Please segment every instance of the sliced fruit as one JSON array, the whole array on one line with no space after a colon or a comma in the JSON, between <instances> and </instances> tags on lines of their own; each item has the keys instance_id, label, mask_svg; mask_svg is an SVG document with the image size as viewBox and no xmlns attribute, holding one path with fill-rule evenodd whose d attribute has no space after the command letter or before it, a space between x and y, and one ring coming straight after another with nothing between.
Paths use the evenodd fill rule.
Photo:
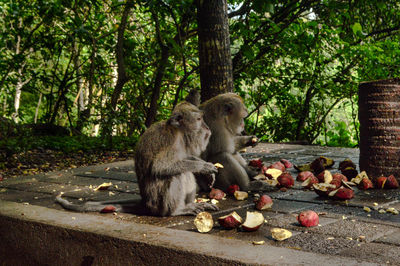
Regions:
<instances>
[{"instance_id":1,"label":"sliced fruit","mask_svg":"<svg viewBox=\"0 0 400 266\"><path fill-rule=\"evenodd\" d=\"M229 229L236 228L242 224L243 220L241 216L239 215L234 211L229 214L218 218L218 223L223 227Z\"/></svg>"},{"instance_id":2,"label":"sliced fruit","mask_svg":"<svg viewBox=\"0 0 400 266\"><path fill-rule=\"evenodd\" d=\"M196 217L194 220L194 224L198 231L202 233L210 232L213 227L213 219L211 214L207 212L200 212Z\"/></svg>"},{"instance_id":3,"label":"sliced fruit","mask_svg":"<svg viewBox=\"0 0 400 266\"><path fill-rule=\"evenodd\" d=\"M288 230L281 228L272 228L271 230L272 238L276 240L281 241L285 240L291 237L293 233Z\"/></svg>"},{"instance_id":4,"label":"sliced fruit","mask_svg":"<svg viewBox=\"0 0 400 266\"><path fill-rule=\"evenodd\" d=\"M385 184L385 188L394 189L394 188L398 188L399 186L399 184L395 177L392 175L391 175L387 177L387 180Z\"/></svg>"},{"instance_id":5,"label":"sliced fruit","mask_svg":"<svg viewBox=\"0 0 400 266\"><path fill-rule=\"evenodd\" d=\"M313 184L317 184L319 182L317 178L313 175L312 175L301 184L302 187L311 188Z\"/></svg>"},{"instance_id":6,"label":"sliced fruit","mask_svg":"<svg viewBox=\"0 0 400 266\"><path fill-rule=\"evenodd\" d=\"M264 172L266 173L264 173L267 178L274 179L278 178L282 173L282 171L278 169L273 168L269 168Z\"/></svg>"},{"instance_id":7,"label":"sliced fruit","mask_svg":"<svg viewBox=\"0 0 400 266\"><path fill-rule=\"evenodd\" d=\"M220 200L226 196L226 195L222 190L214 188L212 188L209 194L209 198L212 199Z\"/></svg>"},{"instance_id":8,"label":"sliced fruit","mask_svg":"<svg viewBox=\"0 0 400 266\"><path fill-rule=\"evenodd\" d=\"M245 222L242 225L242 229L245 231L255 231L259 229L262 225L264 222L264 217L262 213L258 212L250 212L248 211L247 213Z\"/></svg>"},{"instance_id":9,"label":"sliced fruit","mask_svg":"<svg viewBox=\"0 0 400 266\"><path fill-rule=\"evenodd\" d=\"M331 172L328 170L324 170L324 171L317 175L317 177L320 182L330 184L333 179Z\"/></svg>"},{"instance_id":10,"label":"sliced fruit","mask_svg":"<svg viewBox=\"0 0 400 266\"><path fill-rule=\"evenodd\" d=\"M300 172L296 178L296 180L302 182L313 176L315 177L313 173L310 171L302 171L304 172Z\"/></svg>"},{"instance_id":11,"label":"sliced fruit","mask_svg":"<svg viewBox=\"0 0 400 266\"><path fill-rule=\"evenodd\" d=\"M263 194L257 201L255 207L259 210L263 210L268 209L272 207L273 203L272 198L267 195Z\"/></svg>"},{"instance_id":12,"label":"sliced fruit","mask_svg":"<svg viewBox=\"0 0 400 266\"><path fill-rule=\"evenodd\" d=\"M235 191L234 193L234 197L238 200L244 200L248 198L248 193L244 191Z\"/></svg>"}]
</instances>

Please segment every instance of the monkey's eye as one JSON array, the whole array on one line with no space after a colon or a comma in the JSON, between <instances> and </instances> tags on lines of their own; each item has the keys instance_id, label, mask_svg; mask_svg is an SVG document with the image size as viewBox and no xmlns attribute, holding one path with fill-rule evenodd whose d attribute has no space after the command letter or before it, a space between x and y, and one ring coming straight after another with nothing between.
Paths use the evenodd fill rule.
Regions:
<instances>
[{"instance_id":1,"label":"monkey's eye","mask_svg":"<svg viewBox=\"0 0 400 266\"><path fill-rule=\"evenodd\" d=\"M196 119L198 120L199 121L203 118L200 117Z\"/></svg>"}]
</instances>

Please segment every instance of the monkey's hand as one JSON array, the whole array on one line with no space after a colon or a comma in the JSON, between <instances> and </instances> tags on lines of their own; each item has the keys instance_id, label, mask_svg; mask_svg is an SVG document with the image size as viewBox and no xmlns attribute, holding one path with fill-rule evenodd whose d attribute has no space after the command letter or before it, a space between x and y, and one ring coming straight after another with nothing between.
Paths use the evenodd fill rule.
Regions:
<instances>
[{"instance_id":1,"label":"monkey's hand","mask_svg":"<svg viewBox=\"0 0 400 266\"><path fill-rule=\"evenodd\" d=\"M204 178L206 180L204 180L207 184L208 188L212 188L215 182L215 174L210 174L212 175L205 175Z\"/></svg>"},{"instance_id":2,"label":"monkey's hand","mask_svg":"<svg viewBox=\"0 0 400 266\"><path fill-rule=\"evenodd\" d=\"M210 175L212 174L216 174L218 171L217 167L212 163L206 162L205 162L202 169L200 170L200 174Z\"/></svg>"},{"instance_id":3,"label":"monkey's hand","mask_svg":"<svg viewBox=\"0 0 400 266\"><path fill-rule=\"evenodd\" d=\"M256 147L254 146L258 145L259 141L259 139L254 135L252 136L248 136L249 138L248 143L247 141L246 146Z\"/></svg>"}]
</instances>

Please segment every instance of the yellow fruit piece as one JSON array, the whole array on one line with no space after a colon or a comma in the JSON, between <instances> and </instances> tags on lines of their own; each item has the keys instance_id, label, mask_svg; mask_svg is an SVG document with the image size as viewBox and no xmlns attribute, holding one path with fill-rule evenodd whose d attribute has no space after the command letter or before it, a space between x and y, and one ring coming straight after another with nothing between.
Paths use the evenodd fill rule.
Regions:
<instances>
[{"instance_id":1,"label":"yellow fruit piece","mask_svg":"<svg viewBox=\"0 0 400 266\"><path fill-rule=\"evenodd\" d=\"M276 239L274 240L282 241L287 239L291 237L293 233L288 230L281 228L272 228L271 230L272 238Z\"/></svg>"}]
</instances>

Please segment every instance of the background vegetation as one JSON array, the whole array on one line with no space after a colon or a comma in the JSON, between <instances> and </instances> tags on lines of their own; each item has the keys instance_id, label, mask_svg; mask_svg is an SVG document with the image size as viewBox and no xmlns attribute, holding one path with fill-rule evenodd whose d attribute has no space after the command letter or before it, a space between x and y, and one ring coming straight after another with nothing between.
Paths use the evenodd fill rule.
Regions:
<instances>
[{"instance_id":1,"label":"background vegetation","mask_svg":"<svg viewBox=\"0 0 400 266\"><path fill-rule=\"evenodd\" d=\"M35 0L29 1L8 0L0 2L0 146L8 154L36 147L58 149L64 151L105 149L131 149L139 135L153 122L167 117L173 106L183 98L190 89L200 87L196 10L196 1L161 0ZM228 0L230 38L235 91L243 97L250 112L246 131L258 135L262 140L275 142L292 141L338 146L354 146L358 145L357 92L358 84L363 81L400 77L400 2L395 0L382 1L374 0L347 1L317 0L283 1L270 0ZM48 134L74 137L33 137Z\"/></svg>"}]
</instances>

